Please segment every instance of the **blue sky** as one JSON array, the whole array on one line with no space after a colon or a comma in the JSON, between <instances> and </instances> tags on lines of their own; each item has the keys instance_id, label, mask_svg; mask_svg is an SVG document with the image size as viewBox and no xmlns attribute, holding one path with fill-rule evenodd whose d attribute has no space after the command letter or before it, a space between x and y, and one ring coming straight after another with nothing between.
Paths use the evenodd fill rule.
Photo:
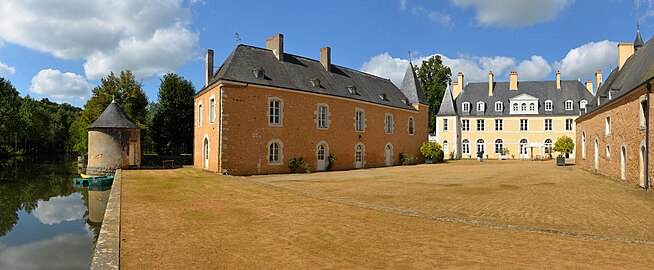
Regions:
<instances>
[{"instance_id":1,"label":"blue sky","mask_svg":"<svg viewBox=\"0 0 654 270\"><path fill-rule=\"evenodd\" d=\"M600 0L596 1L564 0L374 0L294 1L225 1L193 0L130 1L84 0L40 1L4 0L0 3L0 75L12 81L21 94L82 106L90 95L90 89L111 71L130 69L142 80L149 99L156 102L160 76L167 72L175 72L192 81L198 91L204 84L204 50L215 49L217 67L237 45L236 32L240 34L240 43L264 47L266 38L280 32L285 35L285 52L313 58L319 58L319 48L329 45L332 49L332 63L369 72L399 82L407 65L410 50L414 63L435 54L440 54L453 73L464 72L467 82L487 80L488 70L493 70L498 80L505 80L511 70L518 70L520 80L552 79L558 69L566 79L592 79L596 69L603 69L605 76L618 64L616 42L633 42L638 21L645 42L650 38L654 25L654 0Z\"/></svg>"}]
</instances>

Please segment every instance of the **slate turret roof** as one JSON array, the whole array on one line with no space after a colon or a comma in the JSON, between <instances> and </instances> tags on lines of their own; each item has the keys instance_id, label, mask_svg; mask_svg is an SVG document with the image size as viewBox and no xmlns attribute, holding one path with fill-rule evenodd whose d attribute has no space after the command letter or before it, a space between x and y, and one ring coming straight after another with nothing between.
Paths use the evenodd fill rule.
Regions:
<instances>
[{"instance_id":1,"label":"slate turret roof","mask_svg":"<svg viewBox=\"0 0 654 270\"><path fill-rule=\"evenodd\" d=\"M439 110L437 114L439 116L456 116L457 114L456 106L452 96L451 89L451 87L447 87L447 88L440 106Z\"/></svg>"},{"instance_id":2,"label":"slate turret roof","mask_svg":"<svg viewBox=\"0 0 654 270\"><path fill-rule=\"evenodd\" d=\"M644 44L643 40L640 34L639 30L637 30L637 34L634 42L634 46L635 48L639 48L643 46Z\"/></svg>"},{"instance_id":3,"label":"slate turret roof","mask_svg":"<svg viewBox=\"0 0 654 270\"><path fill-rule=\"evenodd\" d=\"M232 52L214 75L209 85L219 80L224 80L264 86L269 86L319 94L341 97L410 110L417 110L410 104L411 97L408 97L388 79L383 78L337 65L331 65L331 71L327 71L319 61L286 53L284 55L284 61L279 61L271 50L247 45L238 45L236 49ZM263 77L254 76L257 71L263 70ZM419 101L421 89L416 80L416 89L420 91L417 95ZM319 81L319 86L314 86L312 82L316 77ZM208 87L204 87L197 95L202 94Z\"/></svg>"},{"instance_id":4,"label":"slate turret roof","mask_svg":"<svg viewBox=\"0 0 654 270\"><path fill-rule=\"evenodd\" d=\"M136 129L140 128L133 122L132 122L115 100L112 101L103 112L96 121L91 124L87 129L102 128L113 128Z\"/></svg>"},{"instance_id":5,"label":"slate turret roof","mask_svg":"<svg viewBox=\"0 0 654 270\"><path fill-rule=\"evenodd\" d=\"M422 89L418 78L414 68L411 62L410 62L405 74L402 84L400 89L404 95L408 98L409 102L413 103L428 104L427 100Z\"/></svg>"}]
</instances>

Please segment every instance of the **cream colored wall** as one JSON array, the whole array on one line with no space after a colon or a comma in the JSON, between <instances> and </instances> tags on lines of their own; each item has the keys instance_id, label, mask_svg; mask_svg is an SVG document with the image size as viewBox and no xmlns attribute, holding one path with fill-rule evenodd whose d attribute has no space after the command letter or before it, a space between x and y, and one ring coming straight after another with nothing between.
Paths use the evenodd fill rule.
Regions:
<instances>
[{"instance_id":1,"label":"cream colored wall","mask_svg":"<svg viewBox=\"0 0 654 270\"><path fill-rule=\"evenodd\" d=\"M459 152L460 150L459 146L459 142L457 138L458 131L460 130L460 122L458 121L456 116L450 116L444 117L440 116L442 117L437 117L436 123L437 137L437 141L441 146L446 139L448 143L448 151L444 153L445 160L450 158L450 152L455 152L455 158L460 158ZM448 119L448 130L446 131L443 130L443 119Z\"/></svg>"}]
</instances>

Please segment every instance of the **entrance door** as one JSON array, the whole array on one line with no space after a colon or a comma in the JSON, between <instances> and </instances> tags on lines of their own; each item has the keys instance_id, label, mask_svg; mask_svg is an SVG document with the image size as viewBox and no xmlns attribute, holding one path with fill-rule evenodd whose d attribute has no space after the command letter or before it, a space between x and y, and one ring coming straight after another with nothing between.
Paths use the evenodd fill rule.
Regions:
<instances>
[{"instance_id":1,"label":"entrance door","mask_svg":"<svg viewBox=\"0 0 654 270\"><path fill-rule=\"evenodd\" d=\"M626 148L623 146L621 149L621 161L620 165L621 171L621 179L625 180L626 178Z\"/></svg>"},{"instance_id":2,"label":"entrance door","mask_svg":"<svg viewBox=\"0 0 654 270\"><path fill-rule=\"evenodd\" d=\"M130 142L129 149L129 166L136 165L136 145L138 145L134 142Z\"/></svg>"},{"instance_id":3,"label":"entrance door","mask_svg":"<svg viewBox=\"0 0 654 270\"><path fill-rule=\"evenodd\" d=\"M393 164L392 155L393 157L392 145L390 144L388 144L385 149L385 165L388 166L392 166Z\"/></svg>"},{"instance_id":4,"label":"entrance door","mask_svg":"<svg viewBox=\"0 0 654 270\"><path fill-rule=\"evenodd\" d=\"M355 148L355 168L363 168L363 153L364 155L363 146L360 144L358 144Z\"/></svg>"},{"instance_id":5,"label":"entrance door","mask_svg":"<svg viewBox=\"0 0 654 270\"><path fill-rule=\"evenodd\" d=\"M598 170L599 168L599 144L597 139L595 140L594 149L594 160L595 170Z\"/></svg>"},{"instance_id":6,"label":"entrance door","mask_svg":"<svg viewBox=\"0 0 654 270\"><path fill-rule=\"evenodd\" d=\"M327 167L327 160L326 160L328 155L326 145L321 143L317 147L317 163L316 170L319 171L325 171Z\"/></svg>"},{"instance_id":7,"label":"entrance door","mask_svg":"<svg viewBox=\"0 0 654 270\"><path fill-rule=\"evenodd\" d=\"M646 169L644 165L645 151L645 147L643 146L642 145L640 149L639 160L639 171L640 185L641 187L645 187L645 179Z\"/></svg>"},{"instance_id":8,"label":"entrance door","mask_svg":"<svg viewBox=\"0 0 654 270\"><path fill-rule=\"evenodd\" d=\"M204 166L203 166L205 169L208 168L209 164L209 144L208 139L205 138L203 146L203 162Z\"/></svg>"},{"instance_id":9,"label":"entrance door","mask_svg":"<svg viewBox=\"0 0 654 270\"><path fill-rule=\"evenodd\" d=\"M529 156L527 146L528 142L527 139L521 139L519 143L520 153L520 158L523 159L529 158Z\"/></svg>"}]
</instances>

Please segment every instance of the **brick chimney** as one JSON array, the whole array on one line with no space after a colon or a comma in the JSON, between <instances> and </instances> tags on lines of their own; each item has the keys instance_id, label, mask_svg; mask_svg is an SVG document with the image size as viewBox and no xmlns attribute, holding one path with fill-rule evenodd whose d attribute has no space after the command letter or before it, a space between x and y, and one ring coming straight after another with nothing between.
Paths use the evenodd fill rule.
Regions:
<instances>
[{"instance_id":1,"label":"brick chimney","mask_svg":"<svg viewBox=\"0 0 654 270\"><path fill-rule=\"evenodd\" d=\"M597 91L600 89L602 82L602 70L597 70L596 74L595 72L596 83L596 87Z\"/></svg>"},{"instance_id":2,"label":"brick chimney","mask_svg":"<svg viewBox=\"0 0 654 270\"><path fill-rule=\"evenodd\" d=\"M266 48L272 51L275 55L279 61L284 61L284 43L283 38L284 38L282 34L278 34L266 40Z\"/></svg>"},{"instance_id":3,"label":"brick chimney","mask_svg":"<svg viewBox=\"0 0 654 270\"><path fill-rule=\"evenodd\" d=\"M213 77L214 63L214 51L210 49L206 51L205 64L206 62L206 70L205 87L209 85L210 82Z\"/></svg>"},{"instance_id":4,"label":"brick chimney","mask_svg":"<svg viewBox=\"0 0 654 270\"><path fill-rule=\"evenodd\" d=\"M587 90L592 94L593 92L593 81L591 80L587 80L585 85L586 85Z\"/></svg>"},{"instance_id":5,"label":"brick chimney","mask_svg":"<svg viewBox=\"0 0 654 270\"><path fill-rule=\"evenodd\" d=\"M488 94L489 96L493 96L493 91L494 79L494 75L492 71L489 72L489 77Z\"/></svg>"},{"instance_id":6,"label":"brick chimney","mask_svg":"<svg viewBox=\"0 0 654 270\"><path fill-rule=\"evenodd\" d=\"M518 75L517 71L511 71L510 74L510 81L509 90L514 90L512 91L518 90Z\"/></svg>"},{"instance_id":7,"label":"brick chimney","mask_svg":"<svg viewBox=\"0 0 654 270\"><path fill-rule=\"evenodd\" d=\"M330 47L325 47L320 49L320 63L322 64L326 71L331 72L331 51Z\"/></svg>"},{"instance_id":8,"label":"brick chimney","mask_svg":"<svg viewBox=\"0 0 654 270\"><path fill-rule=\"evenodd\" d=\"M458 81L453 83L453 98L456 98L462 92L464 85L464 76L462 72L458 72Z\"/></svg>"},{"instance_id":9,"label":"brick chimney","mask_svg":"<svg viewBox=\"0 0 654 270\"><path fill-rule=\"evenodd\" d=\"M633 43L627 43L622 42L618 43L618 70L620 70L626 61L630 56L634 54L634 48Z\"/></svg>"},{"instance_id":10,"label":"brick chimney","mask_svg":"<svg viewBox=\"0 0 654 270\"><path fill-rule=\"evenodd\" d=\"M561 75L560 71L557 71L556 76L556 86L557 90L560 90L561 88Z\"/></svg>"}]
</instances>

